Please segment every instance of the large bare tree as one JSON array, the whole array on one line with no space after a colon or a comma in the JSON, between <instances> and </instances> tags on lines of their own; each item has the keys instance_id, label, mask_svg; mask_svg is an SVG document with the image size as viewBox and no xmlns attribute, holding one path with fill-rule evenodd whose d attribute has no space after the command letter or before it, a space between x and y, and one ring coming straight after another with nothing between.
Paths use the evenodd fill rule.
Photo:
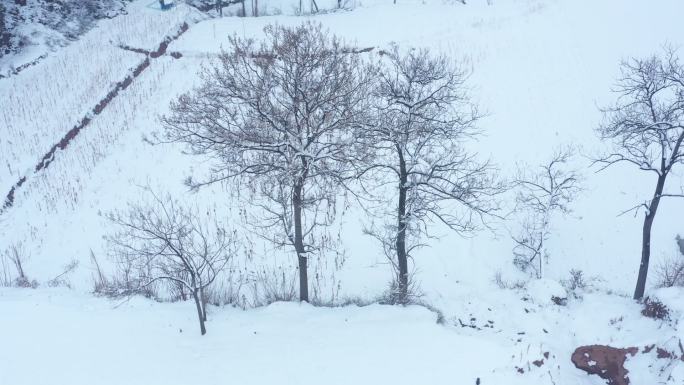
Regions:
<instances>
[{"instance_id":1,"label":"large bare tree","mask_svg":"<svg viewBox=\"0 0 684 385\"><path fill-rule=\"evenodd\" d=\"M597 160L602 170L617 163L625 163L655 176L655 185L653 195L650 199L638 205L634 209L644 208L645 212L642 234L642 246L641 261L634 295L634 299L641 299L644 295L649 265L651 242L651 231L662 197L684 197L681 192L673 193L666 191L666 182L673 169L684 162L684 150L681 145L684 140L684 68L673 50L667 49L664 57L654 56L643 59L632 59L621 64L621 76L618 80L615 91L619 96L614 106L604 109L604 123L596 130L601 139L611 142L614 150Z\"/></svg>"},{"instance_id":2,"label":"large bare tree","mask_svg":"<svg viewBox=\"0 0 684 385\"><path fill-rule=\"evenodd\" d=\"M350 159L356 156L357 129L363 120L369 81L366 68L359 56L339 39L321 28L320 24L307 23L295 27L267 26L264 30L265 39L261 42L235 37L230 38L229 47L212 66L202 73L203 84L192 92L184 95L171 105L172 115L163 118L168 140L186 143L195 154L209 155L217 161L209 180L189 183L195 187L226 180L238 180L257 194L254 202L268 215L258 225L273 230L269 239L279 246L292 246L298 259L301 301L308 301L307 259L310 253L317 252L322 246L320 228L331 223L340 183L351 166Z\"/></svg>"},{"instance_id":3,"label":"large bare tree","mask_svg":"<svg viewBox=\"0 0 684 385\"><path fill-rule=\"evenodd\" d=\"M402 303L409 300L409 280L408 261L413 250L421 246L420 239L428 233L428 222L437 221L458 232L465 233L475 230L485 217L497 212L497 203L493 197L502 190L502 186L494 180L490 163L477 161L475 156L464 149L464 142L479 133L475 125L479 115L468 94L466 86L467 72L444 56L434 56L427 49L411 50L403 55L395 44L382 58L374 92L376 120L366 131L364 137L368 146L374 149L375 156L362 172L372 180L384 182L388 180L396 187L392 195L395 200L393 213L386 213L394 217L394 223L379 231L371 231L382 243L396 270L396 301Z\"/></svg>"},{"instance_id":4,"label":"large bare tree","mask_svg":"<svg viewBox=\"0 0 684 385\"><path fill-rule=\"evenodd\" d=\"M162 198L151 192L153 199L151 204L130 204L127 210L118 210L109 214L108 218L118 226L118 231L112 235L108 239L118 263L124 265L127 271L136 271L134 291L139 291L162 280L190 291L195 303L202 335L206 334L206 290L220 274L235 251L234 237L204 215L199 214L197 210L189 209L167 196Z\"/></svg>"}]
</instances>

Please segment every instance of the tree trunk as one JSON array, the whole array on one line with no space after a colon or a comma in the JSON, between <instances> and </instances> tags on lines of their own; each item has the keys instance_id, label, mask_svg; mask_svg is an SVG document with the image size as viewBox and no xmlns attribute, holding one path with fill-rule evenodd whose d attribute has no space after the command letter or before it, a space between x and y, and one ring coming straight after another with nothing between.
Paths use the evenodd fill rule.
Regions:
<instances>
[{"instance_id":1,"label":"tree trunk","mask_svg":"<svg viewBox=\"0 0 684 385\"><path fill-rule=\"evenodd\" d=\"M662 194L667 174L665 173L659 176L653 198L648 208L648 210L644 218L642 237L642 253L641 260L637 282L633 298L639 300L643 298L646 284L649 265L650 255L651 232L652 227Z\"/></svg>"},{"instance_id":2,"label":"tree trunk","mask_svg":"<svg viewBox=\"0 0 684 385\"><path fill-rule=\"evenodd\" d=\"M544 248L543 250L544 244L544 231L542 231L539 235L540 242L539 245L537 258L539 259L539 269L537 275L537 279L539 279L543 278L543 262Z\"/></svg>"},{"instance_id":3,"label":"tree trunk","mask_svg":"<svg viewBox=\"0 0 684 385\"><path fill-rule=\"evenodd\" d=\"M302 194L303 186L297 183L294 187L292 202L293 207L294 225L294 244L298 259L300 284L300 301L309 301L308 292L307 258L305 252L303 241L302 218Z\"/></svg>"},{"instance_id":4,"label":"tree trunk","mask_svg":"<svg viewBox=\"0 0 684 385\"><path fill-rule=\"evenodd\" d=\"M206 309L207 301L208 301L206 297L204 288L202 286L200 289L200 296L202 307L202 317L204 322L208 321L207 320L207 314Z\"/></svg>"},{"instance_id":5,"label":"tree trunk","mask_svg":"<svg viewBox=\"0 0 684 385\"><path fill-rule=\"evenodd\" d=\"M192 292L193 293L193 297L195 302L198 314L198 317L200 325L201 335L206 335L205 320L203 316L203 311L199 293L199 289L194 288Z\"/></svg>"},{"instance_id":6,"label":"tree trunk","mask_svg":"<svg viewBox=\"0 0 684 385\"><path fill-rule=\"evenodd\" d=\"M398 281L399 286L398 289L399 301L403 304L407 303L408 291L408 269L406 247L406 216L407 174L405 160L402 151L398 148L400 170L399 191L399 198L397 210L397 228L396 247L398 267L399 268Z\"/></svg>"}]
</instances>

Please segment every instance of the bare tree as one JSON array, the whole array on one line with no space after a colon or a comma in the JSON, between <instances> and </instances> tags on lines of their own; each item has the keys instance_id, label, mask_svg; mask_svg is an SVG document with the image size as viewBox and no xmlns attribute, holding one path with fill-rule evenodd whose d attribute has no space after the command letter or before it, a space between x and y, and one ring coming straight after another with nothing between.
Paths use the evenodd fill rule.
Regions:
<instances>
[{"instance_id":1,"label":"bare tree","mask_svg":"<svg viewBox=\"0 0 684 385\"><path fill-rule=\"evenodd\" d=\"M622 75L618 80L615 91L619 96L614 106L603 110L604 122L597 130L599 137L614 144L612 152L595 161L601 165L600 171L617 163L628 163L640 170L655 174L656 178L655 188L652 198L640 204L632 209L645 208L645 212L642 235L642 251L640 267L634 294L634 299L641 299L644 294L650 258L651 230L662 197L684 197L683 193L670 193L665 191L666 179L675 167L684 161L684 152L681 145L684 140L684 68L673 50L667 49L664 59L655 55L645 59L632 59L621 64Z\"/></svg>"},{"instance_id":2,"label":"bare tree","mask_svg":"<svg viewBox=\"0 0 684 385\"><path fill-rule=\"evenodd\" d=\"M308 301L307 259L309 254L322 251L325 236L318 232L333 221L339 187L356 153L356 130L363 120L367 95L368 79L366 68L359 57L341 41L322 29L320 24L307 23L296 27L268 26L264 29L266 40L260 43L235 37L230 38L230 47L213 66L203 73L204 84L193 92L182 96L171 107L173 115L163 118L168 140L187 144L193 153L212 156L218 161L210 178L201 182L188 181L193 188L230 179L243 183L257 196L251 201L267 215L257 225L271 233L267 238L278 246L292 246L298 258L300 300Z\"/></svg>"},{"instance_id":3,"label":"bare tree","mask_svg":"<svg viewBox=\"0 0 684 385\"><path fill-rule=\"evenodd\" d=\"M397 301L405 303L408 299L409 278L408 261L413 250L421 246L420 238L428 234L428 222L433 221L441 222L451 229L463 234L477 229L485 217L494 214L498 208L494 196L503 191L503 186L494 180L489 162L479 162L463 148L463 142L479 133L474 124L479 117L476 107L472 104L465 85L467 73L443 56L432 56L428 50L412 50L402 55L395 44L384 56L373 95L376 101L376 122L365 131L366 144L374 150L376 156L361 172L371 180L382 181L390 180L396 187L393 194L397 204L392 213L386 213L397 219L380 231L374 230L370 233L382 242L386 253L395 266L397 275Z\"/></svg>"},{"instance_id":4,"label":"bare tree","mask_svg":"<svg viewBox=\"0 0 684 385\"><path fill-rule=\"evenodd\" d=\"M235 250L234 238L217 224L200 215L196 210L185 208L168 196L163 199L152 193L153 203L149 205L131 204L126 211L116 211L108 215L109 219L119 226L119 231L108 238L116 257L124 259L129 267L137 272L138 288L143 288L160 281L184 287L191 293L195 303L202 335L206 334L206 290L223 270Z\"/></svg>"},{"instance_id":5,"label":"bare tree","mask_svg":"<svg viewBox=\"0 0 684 385\"><path fill-rule=\"evenodd\" d=\"M515 265L524 271L532 270L537 278L543 278L543 263L548 257L545 243L550 235L550 221L553 214L558 212L565 214L571 212L569 205L579 191L580 176L576 170L567 167L574 151L570 148L559 148L554 153L550 160L539 167L538 171L532 175L526 175L524 168L520 172L514 183L520 188L516 199L519 209L526 214L520 233L512 237L515 243L513 250Z\"/></svg>"}]
</instances>

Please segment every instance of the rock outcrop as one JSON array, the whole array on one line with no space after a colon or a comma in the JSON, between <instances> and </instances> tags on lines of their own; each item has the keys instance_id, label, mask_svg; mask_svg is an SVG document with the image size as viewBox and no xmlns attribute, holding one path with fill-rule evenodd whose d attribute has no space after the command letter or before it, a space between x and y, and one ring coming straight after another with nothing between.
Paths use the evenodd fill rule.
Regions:
<instances>
[{"instance_id":1,"label":"rock outcrop","mask_svg":"<svg viewBox=\"0 0 684 385\"><path fill-rule=\"evenodd\" d=\"M608 385L629 385L628 370L623 367L628 355L633 356L640 350L636 347L622 348L618 348L602 345L579 346L572 355L571 360L576 367L590 374L594 374L606 380Z\"/></svg>"}]
</instances>

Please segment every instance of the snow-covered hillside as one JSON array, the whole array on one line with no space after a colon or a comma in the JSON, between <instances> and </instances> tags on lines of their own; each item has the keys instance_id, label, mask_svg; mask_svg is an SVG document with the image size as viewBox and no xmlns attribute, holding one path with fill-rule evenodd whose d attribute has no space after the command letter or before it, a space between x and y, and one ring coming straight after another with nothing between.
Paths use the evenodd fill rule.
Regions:
<instances>
[{"instance_id":1,"label":"snow-covered hillside","mask_svg":"<svg viewBox=\"0 0 684 385\"><path fill-rule=\"evenodd\" d=\"M239 384L378 383L474 383L478 377L485 384L603 384L573 367L569 357L578 345L604 344L618 347L658 345L675 351L684 333L677 325L684 312L683 290L654 290L653 273L646 294L658 294L673 309L670 322L642 318L640 305L630 300L640 261L642 215L620 214L651 197L656 178L629 166L615 166L599 173L590 160L607 148L593 132L603 119L599 108L615 102L614 86L622 59L660 53L664 45L683 46L682 1L499 0L443 1L357 1L347 10L334 10L337 1L319 2L320 8L334 11L296 17L298 2L262 0L261 17L212 17L182 3L162 13L149 1L133 1L124 15L101 21L89 32L20 73L0 80L0 195L12 197L0 212L0 275L15 274L8 257L15 248L22 251L26 275L40 284L39 290L0 288L0 367L0 384L29 384L234 382ZM550 282L568 279L570 269L580 269L593 285L560 307L535 294L534 283L527 289L501 289L494 277L512 283L525 277L513 267L511 234L517 232L521 217L515 214L489 222L492 228L464 238L435 223L432 232L440 237L415 253L411 267L424 295L421 300L443 313L444 323L436 324L437 315L417 305L404 308L379 305L326 308L280 303L251 310L210 306L209 335L199 338L191 303L160 303L136 297L129 301L92 298L96 259L106 273L113 269L105 236L115 231L105 214L148 199L145 186L174 197L211 215L236 234L241 246L221 284L244 308L259 304L260 289L254 279L263 274L294 282L296 255L289 249L277 249L254 234L243 218L253 207L231 184L213 185L191 193L183 182L188 176L206 174L212 163L205 158L184 154L182 145L149 143L162 129L159 117L169 114L169 103L201 82L197 72L217 57L232 34L260 39L267 24L296 25L310 19L373 55L393 42L402 47L425 47L460 61L473 70L468 82L476 102L487 115L477 123L485 134L467 145L469 150L493 161L503 178L511 178L521 164L534 167L549 158L558 146L573 145L580 149L572 164L582 173L581 189L570 214L553 216L546 277ZM309 267L319 302L372 301L386 291L393 272L378 243L362 231L371 222L350 198L331 232L341 241L335 254L316 258ZM654 223L651 265L678 254L674 236L683 233L684 200L664 200ZM653 352L627 361L632 384L684 384L684 363L657 361ZM78 266L66 276L72 290L46 288L70 263ZM668 187L678 193L684 183L681 172L669 176ZM513 210L513 193L502 198L506 210ZM550 352L541 367L530 364Z\"/></svg>"},{"instance_id":2,"label":"snow-covered hillside","mask_svg":"<svg viewBox=\"0 0 684 385\"><path fill-rule=\"evenodd\" d=\"M47 57L49 53L67 45L92 28L101 19L110 19L125 13L127 0L87 1L74 0L68 1L32 0L16 0L0 2L0 70L0 78L15 74Z\"/></svg>"}]
</instances>

